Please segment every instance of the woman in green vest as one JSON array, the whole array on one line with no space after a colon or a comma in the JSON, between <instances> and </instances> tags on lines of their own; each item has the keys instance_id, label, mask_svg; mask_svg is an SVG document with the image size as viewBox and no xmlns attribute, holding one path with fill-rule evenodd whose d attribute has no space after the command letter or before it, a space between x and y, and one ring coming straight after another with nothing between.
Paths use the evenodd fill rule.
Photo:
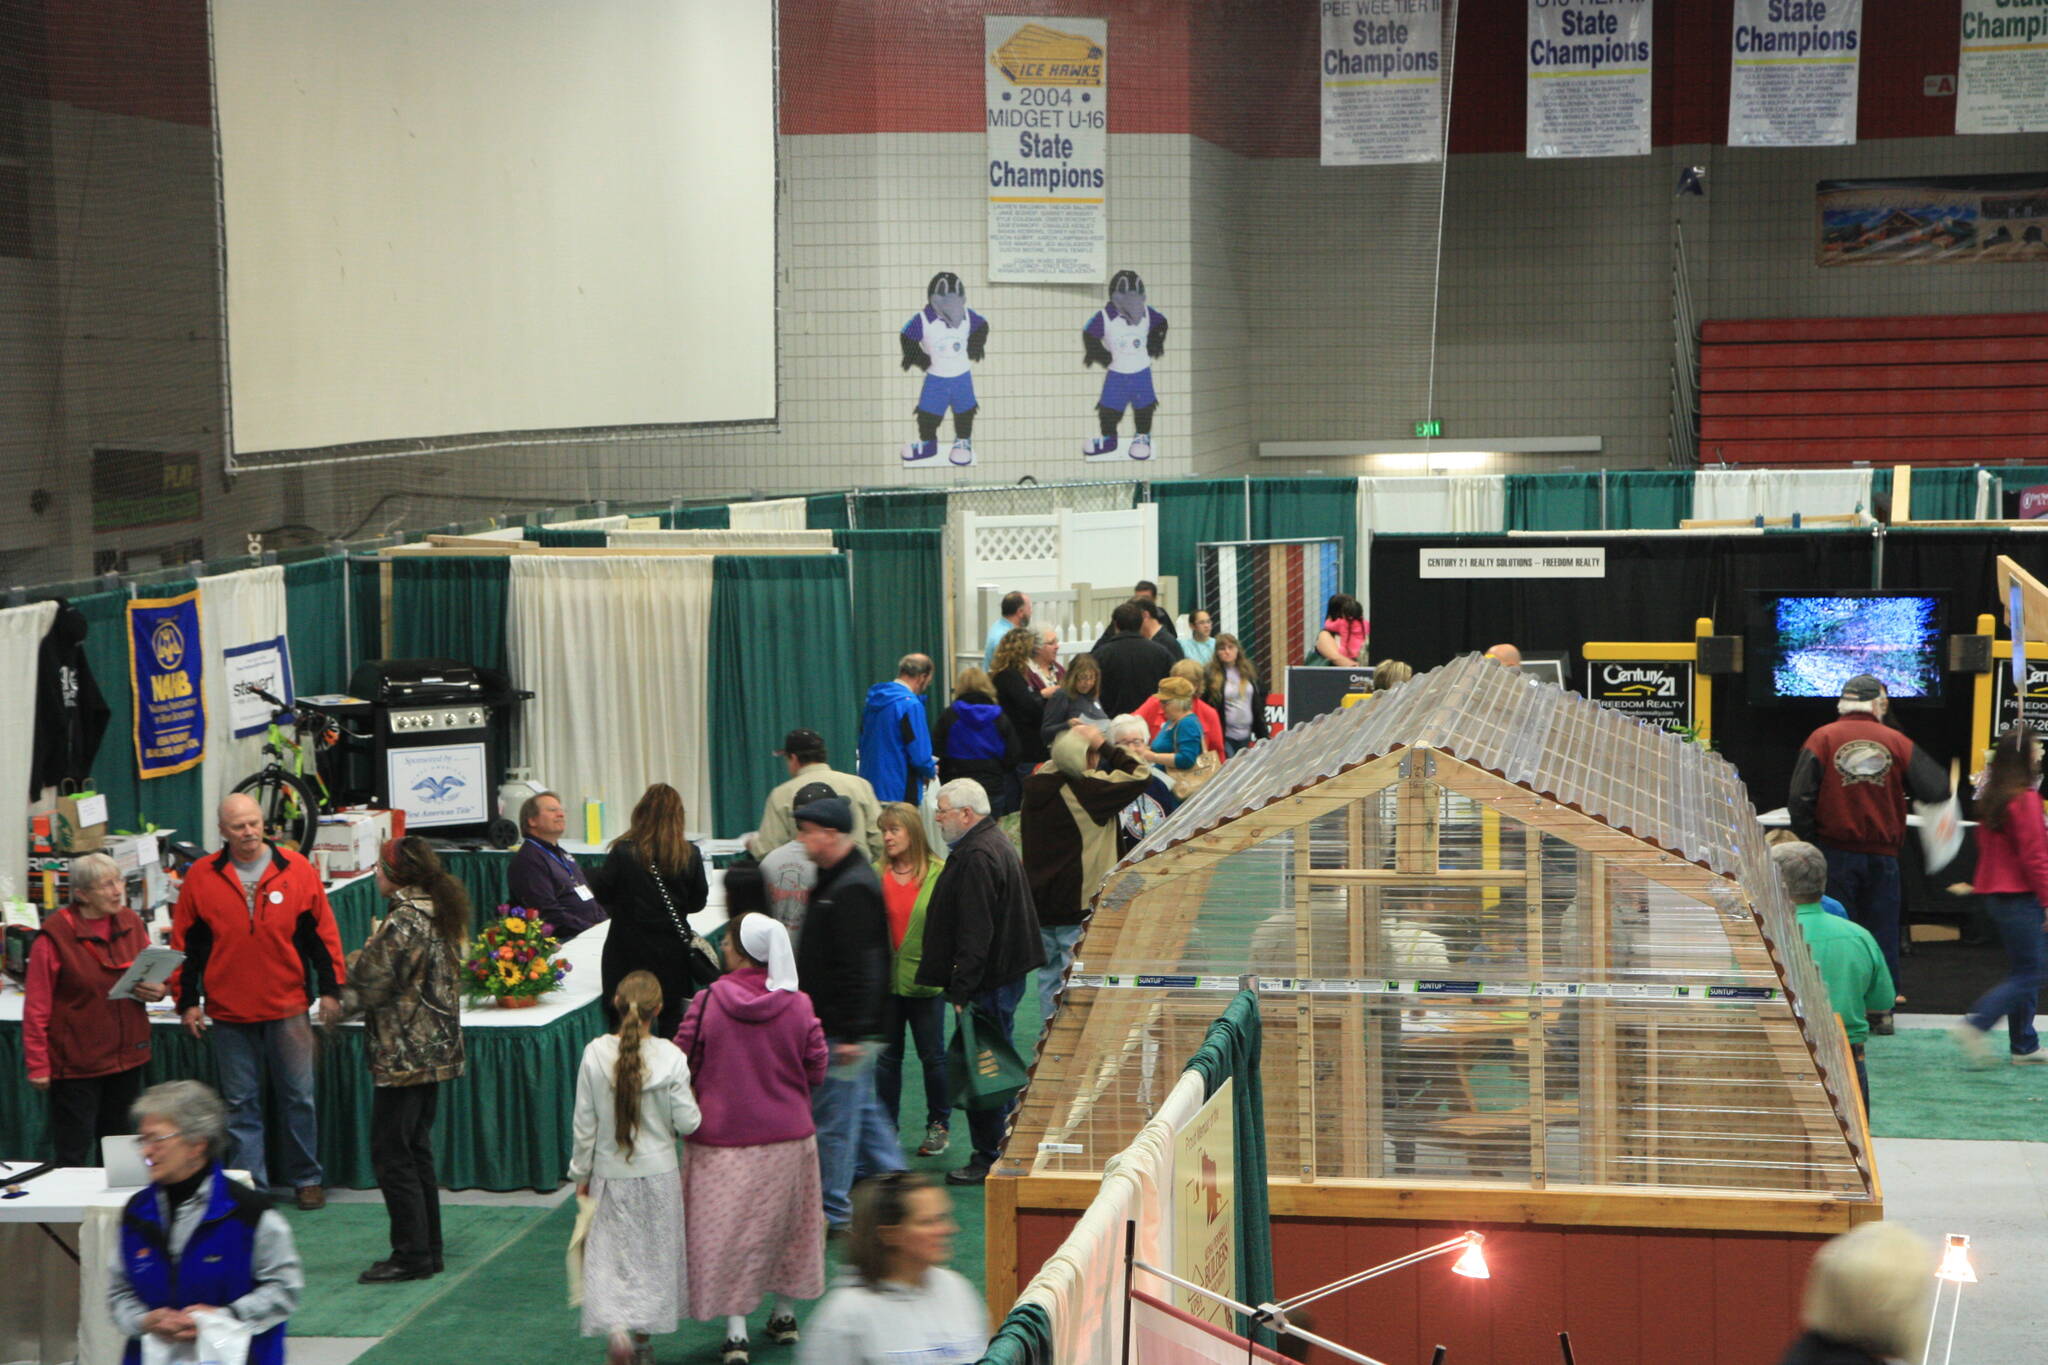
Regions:
<instances>
[{"instance_id":1,"label":"woman in green vest","mask_svg":"<svg viewBox=\"0 0 2048 1365\"><path fill-rule=\"evenodd\" d=\"M880 876L895 955L890 988L895 1017L887 1024L887 1041L876 1065L876 1090L881 1103L893 1121L899 1115L906 1025L922 1065L926 1100L926 1136L917 1154L930 1157L943 1154L948 1146L951 1108L945 1061L945 1011L941 988L915 985L923 952L927 903L943 863L931 853L918 808L894 801L884 806L878 821L885 851Z\"/></svg>"}]
</instances>

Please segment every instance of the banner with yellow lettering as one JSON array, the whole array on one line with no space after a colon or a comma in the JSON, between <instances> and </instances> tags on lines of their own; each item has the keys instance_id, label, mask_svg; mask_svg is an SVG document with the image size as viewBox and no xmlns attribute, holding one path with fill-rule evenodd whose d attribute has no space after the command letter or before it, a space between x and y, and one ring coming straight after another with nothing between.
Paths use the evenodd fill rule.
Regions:
<instances>
[{"instance_id":1,"label":"banner with yellow lettering","mask_svg":"<svg viewBox=\"0 0 2048 1365\"><path fill-rule=\"evenodd\" d=\"M134 703L136 752L139 775L145 779L169 776L197 766L204 757L205 713L202 689L201 625L199 595L196 589L173 598L132 600L128 605L129 646Z\"/></svg>"}]
</instances>

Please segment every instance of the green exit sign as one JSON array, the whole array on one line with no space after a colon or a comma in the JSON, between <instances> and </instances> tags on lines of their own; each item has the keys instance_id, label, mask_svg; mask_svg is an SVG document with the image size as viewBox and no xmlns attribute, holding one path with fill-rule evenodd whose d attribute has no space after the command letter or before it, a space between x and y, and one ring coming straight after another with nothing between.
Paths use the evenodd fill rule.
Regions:
<instances>
[{"instance_id":1,"label":"green exit sign","mask_svg":"<svg viewBox=\"0 0 2048 1365\"><path fill-rule=\"evenodd\" d=\"M1418 438L1433 438L1442 436L1442 422L1435 420L1414 422L1414 435Z\"/></svg>"}]
</instances>

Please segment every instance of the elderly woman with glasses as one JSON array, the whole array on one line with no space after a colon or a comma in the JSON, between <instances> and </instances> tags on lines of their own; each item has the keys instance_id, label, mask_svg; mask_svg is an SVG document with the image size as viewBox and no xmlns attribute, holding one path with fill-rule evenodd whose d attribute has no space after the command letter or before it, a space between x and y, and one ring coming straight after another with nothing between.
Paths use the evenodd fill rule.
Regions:
<instances>
[{"instance_id":1,"label":"elderly woman with glasses","mask_svg":"<svg viewBox=\"0 0 2048 1365\"><path fill-rule=\"evenodd\" d=\"M48 1094L50 1131L57 1165L71 1167L100 1165L99 1139L126 1132L127 1110L141 1090L142 1070L151 1058L150 1027L143 1004L165 995L161 986L137 985L130 997L110 1001L107 994L150 940L146 927L124 901L125 881L115 860L96 852L74 859L68 872L73 902L49 917L35 941L28 966L23 1035L29 1085Z\"/></svg>"},{"instance_id":2,"label":"elderly woman with glasses","mask_svg":"<svg viewBox=\"0 0 2048 1365\"><path fill-rule=\"evenodd\" d=\"M152 1181L126 1204L109 1267L108 1310L115 1325L129 1336L124 1365L138 1365L144 1333L174 1344L196 1340L200 1314L223 1315L251 1332L247 1365L281 1365L285 1358L285 1324L303 1289L302 1267L288 1226L265 1196L229 1178L219 1162L228 1142L227 1109L215 1091L195 1081L173 1081L152 1087L136 1101L130 1113L139 1130L138 1144Z\"/></svg>"}]
</instances>

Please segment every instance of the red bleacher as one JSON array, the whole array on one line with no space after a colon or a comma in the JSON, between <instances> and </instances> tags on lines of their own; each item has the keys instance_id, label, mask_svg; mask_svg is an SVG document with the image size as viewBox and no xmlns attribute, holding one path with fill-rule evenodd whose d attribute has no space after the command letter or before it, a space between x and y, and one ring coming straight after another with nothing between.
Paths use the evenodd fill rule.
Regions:
<instances>
[{"instance_id":1,"label":"red bleacher","mask_svg":"<svg viewBox=\"0 0 2048 1365\"><path fill-rule=\"evenodd\" d=\"M1700 351L1700 461L1753 465L1940 464L2048 463L2048 313L1953 316L1768 319L1703 323Z\"/></svg>"}]
</instances>

